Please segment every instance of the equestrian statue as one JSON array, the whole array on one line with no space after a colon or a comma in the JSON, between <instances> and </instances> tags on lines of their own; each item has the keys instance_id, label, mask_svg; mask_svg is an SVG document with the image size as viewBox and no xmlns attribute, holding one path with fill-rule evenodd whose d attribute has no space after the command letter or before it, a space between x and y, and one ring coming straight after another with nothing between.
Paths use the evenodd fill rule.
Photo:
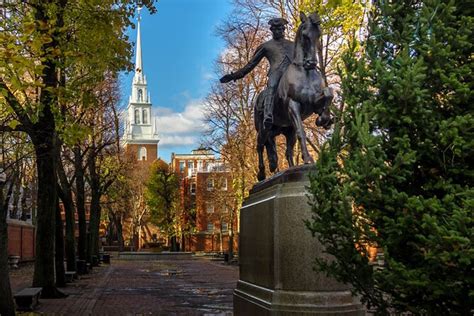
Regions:
<instances>
[{"instance_id":1,"label":"equestrian statue","mask_svg":"<svg viewBox=\"0 0 474 316\"><path fill-rule=\"evenodd\" d=\"M276 172L278 165L275 137L283 133L286 139L286 157L289 167L294 166L293 156L296 139L298 139L302 152L302 157L305 164L314 162L307 148L305 132L303 126L303 121L315 112L318 116L315 125L327 128L331 126L331 120L329 108L333 98L332 90L326 86L320 72L317 68L316 53L321 50L320 44L321 30L321 19L317 13L313 13L308 16L300 12L301 23L297 31L294 43L285 38L285 27L287 21L281 18L270 19L269 23L273 38L259 46L248 64L236 72L224 76L219 80L223 83L242 78L254 68L265 57L270 63L267 86L258 96L254 106L254 116L257 133L257 148L259 163L259 171L257 176L259 181L265 179L265 168L263 156L263 150L266 148L270 172Z\"/></svg>"}]
</instances>

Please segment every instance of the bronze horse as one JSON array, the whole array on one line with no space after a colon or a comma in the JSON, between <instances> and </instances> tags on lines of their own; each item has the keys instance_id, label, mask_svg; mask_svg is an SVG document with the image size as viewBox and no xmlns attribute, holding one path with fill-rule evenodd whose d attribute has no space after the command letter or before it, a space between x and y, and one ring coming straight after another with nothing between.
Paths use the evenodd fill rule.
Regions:
<instances>
[{"instance_id":1,"label":"bronze horse","mask_svg":"<svg viewBox=\"0 0 474 316\"><path fill-rule=\"evenodd\" d=\"M293 149L297 138L301 147L304 164L315 162L308 152L303 124L305 119L314 113L319 114L315 124L329 129L331 122L329 107L333 98L332 90L325 86L321 73L317 69L316 53L319 45L321 33L319 16L315 13L308 16L300 12L301 24L296 33L294 58L281 77L274 100L273 126L269 129L265 129L263 125L263 115L262 106L264 91L260 93L254 106L255 114L255 124L257 132L257 148L259 163L258 181L265 179L265 167L263 157L263 150L266 149L269 162L270 172L276 172L278 165L275 137L280 134L286 135L286 158L290 167L294 165L293 158Z\"/></svg>"}]
</instances>

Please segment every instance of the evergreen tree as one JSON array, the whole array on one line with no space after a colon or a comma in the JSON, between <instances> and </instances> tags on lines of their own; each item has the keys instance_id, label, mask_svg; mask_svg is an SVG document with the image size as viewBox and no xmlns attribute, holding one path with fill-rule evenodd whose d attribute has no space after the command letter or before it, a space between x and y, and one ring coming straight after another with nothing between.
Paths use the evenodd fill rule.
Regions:
<instances>
[{"instance_id":1,"label":"evergreen tree","mask_svg":"<svg viewBox=\"0 0 474 316\"><path fill-rule=\"evenodd\" d=\"M465 1L374 1L367 41L363 43L364 53L355 52L356 45L345 55L342 73L342 91L346 110L340 114L331 139L323 148L311 179L311 201L313 208L313 219L307 222L308 227L326 246L326 251L334 256L334 261L317 260L318 268L344 282L351 283L364 302L382 314L392 311L409 311L416 314L443 315L470 314L474 298L472 264L474 258L473 243L474 177L472 166L474 147L474 126L472 85L473 57L472 33L474 28L472 9ZM381 266L372 264L369 259L369 247L377 247L384 259Z\"/></svg>"}]
</instances>

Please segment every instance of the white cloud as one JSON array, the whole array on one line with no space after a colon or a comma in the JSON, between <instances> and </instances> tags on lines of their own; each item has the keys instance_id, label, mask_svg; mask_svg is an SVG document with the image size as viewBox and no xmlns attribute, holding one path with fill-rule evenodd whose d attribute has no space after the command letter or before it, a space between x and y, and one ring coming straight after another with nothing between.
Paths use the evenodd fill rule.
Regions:
<instances>
[{"instance_id":1,"label":"white cloud","mask_svg":"<svg viewBox=\"0 0 474 316\"><path fill-rule=\"evenodd\" d=\"M163 146L191 145L195 144L198 145L200 137L205 130L205 125L203 121L204 115L204 103L200 100L190 100L182 112L173 112L172 109L161 107L156 107L154 113L157 120L157 127L160 139L160 145Z\"/></svg>"},{"instance_id":2,"label":"white cloud","mask_svg":"<svg viewBox=\"0 0 474 316\"><path fill-rule=\"evenodd\" d=\"M168 147L180 146L197 145L199 144L199 137L197 136L193 136L167 135L163 135L163 133L160 137L160 143L159 143L161 148Z\"/></svg>"},{"instance_id":3,"label":"white cloud","mask_svg":"<svg viewBox=\"0 0 474 316\"><path fill-rule=\"evenodd\" d=\"M204 72L202 75L202 77L203 81L207 83L208 81L213 80L214 80L216 76L214 76L216 75L210 72Z\"/></svg>"}]
</instances>

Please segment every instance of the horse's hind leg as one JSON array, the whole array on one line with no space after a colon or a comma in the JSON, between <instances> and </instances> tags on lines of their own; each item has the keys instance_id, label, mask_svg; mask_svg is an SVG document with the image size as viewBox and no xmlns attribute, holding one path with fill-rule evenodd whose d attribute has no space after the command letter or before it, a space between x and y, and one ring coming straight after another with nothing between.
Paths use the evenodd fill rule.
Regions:
<instances>
[{"instance_id":1,"label":"horse's hind leg","mask_svg":"<svg viewBox=\"0 0 474 316\"><path fill-rule=\"evenodd\" d=\"M268 162L269 160L269 167L271 173L275 172L278 168L278 156L276 148L275 136L273 134L268 136L266 141L265 144L267 152Z\"/></svg>"},{"instance_id":2,"label":"horse's hind leg","mask_svg":"<svg viewBox=\"0 0 474 316\"><path fill-rule=\"evenodd\" d=\"M305 164L314 162L313 158L310 155L307 148L305 131L302 123L301 112L301 108L300 104L290 99L289 104L289 111L290 117L292 121L292 124L296 131L296 134L300 143L303 159Z\"/></svg>"},{"instance_id":3,"label":"horse's hind leg","mask_svg":"<svg viewBox=\"0 0 474 316\"><path fill-rule=\"evenodd\" d=\"M294 128L290 126L285 129L284 133L286 140L286 151L285 155L288 163L289 168L290 167L294 166L294 162L293 158L294 154L294 147L296 143L296 135L295 130Z\"/></svg>"},{"instance_id":4,"label":"horse's hind leg","mask_svg":"<svg viewBox=\"0 0 474 316\"><path fill-rule=\"evenodd\" d=\"M257 138L257 144L258 164L258 171L257 178L260 182L261 181L265 179L265 168L263 156L264 144L260 135L258 135Z\"/></svg>"}]
</instances>

